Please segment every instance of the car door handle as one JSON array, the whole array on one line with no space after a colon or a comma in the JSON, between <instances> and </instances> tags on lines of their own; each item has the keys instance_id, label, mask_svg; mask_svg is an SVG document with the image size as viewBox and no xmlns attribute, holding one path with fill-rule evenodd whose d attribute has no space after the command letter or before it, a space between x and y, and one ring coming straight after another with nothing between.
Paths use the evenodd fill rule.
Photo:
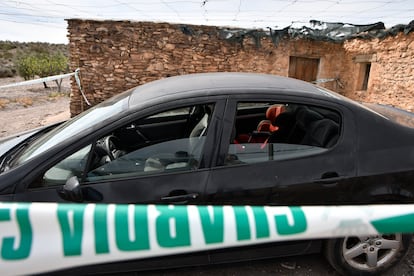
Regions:
<instances>
[{"instance_id":1,"label":"car door handle","mask_svg":"<svg viewBox=\"0 0 414 276\"><path fill-rule=\"evenodd\" d=\"M345 179L345 176L340 176L338 173L334 172L327 172L323 174L322 175L320 179L313 180L315 181L313 182L319 184L323 184L326 186L333 186L337 184L344 179Z\"/></svg>"},{"instance_id":2,"label":"car door handle","mask_svg":"<svg viewBox=\"0 0 414 276\"><path fill-rule=\"evenodd\" d=\"M327 178L323 178L315 180L314 183L327 184L335 184L344 179L346 178L343 176L339 176L337 177Z\"/></svg>"},{"instance_id":3,"label":"car door handle","mask_svg":"<svg viewBox=\"0 0 414 276\"><path fill-rule=\"evenodd\" d=\"M161 198L162 201L167 202L176 203L180 203L184 204L188 202L189 200L193 200L197 198L200 195L197 193L191 193L187 194L171 196L166 196Z\"/></svg>"}]
</instances>

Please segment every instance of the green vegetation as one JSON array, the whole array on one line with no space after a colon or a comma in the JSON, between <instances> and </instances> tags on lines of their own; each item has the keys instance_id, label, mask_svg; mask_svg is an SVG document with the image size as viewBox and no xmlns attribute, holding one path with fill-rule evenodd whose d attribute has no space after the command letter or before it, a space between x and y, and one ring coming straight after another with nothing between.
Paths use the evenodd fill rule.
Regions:
<instances>
[{"instance_id":1,"label":"green vegetation","mask_svg":"<svg viewBox=\"0 0 414 276\"><path fill-rule=\"evenodd\" d=\"M15 43L8 41L0 41L0 51L7 51L17 48L17 45L16 47Z\"/></svg>"},{"instance_id":2,"label":"green vegetation","mask_svg":"<svg viewBox=\"0 0 414 276\"><path fill-rule=\"evenodd\" d=\"M31 72L35 69L21 69L23 71L21 76L27 79L33 78L35 74L40 77L49 76L51 71L54 74L62 73L67 71L68 55L68 45L62 44L55 44L34 42L26 43L6 41L0 41L0 78L7 77L11 77L15 76L19 73L20 75L20 68L18 71L18 64L23 60L28 59L24 62L26 67L30 65L37 64L36 66L44 68L42 70ZM61 65L65 61L65 66Z\"/></svg>"},{"instance_id":3,"label":"green vegetation","mask_svg":"<svg viewBox=\"0 0 414 276\"><path fill-rule=\"evenodd\" d=\"M17 62L17 68L19 75L23 77L26 80L33 79L35 76L44 77L66 73L68 70L68 59L61 53L52 54L42 53L38 53L34 54L28 54L30 55L20 57ZM61 80L56 80L56 84L58 85L58 91L61 92ZM46 82L44 82L44 87L48 89Z\"/></svg>"},{"instance_id":4,"label":"green vegetation","mask_svg":"<svg viewBox=\"0 0 414 276\"><path fill-rule=\"evenodd\" d=\"M34 55L30 55L28 56L22 57L18 60L17 65L18 72L20 76L21 76L26 80L32 79L35 77L38 65L37 59Z\"/></svg>"},{"instance_id":5,"label":"green vegetation","mask_svg":"<svg viewBox=\"0 0 414 276\"><path fill-rule=\"evenodd\" d=\"M17 68L19 75L23 77L26 80L33 79L35 76L44 77L66 73L68 70L68 59L64 55L60 53L53 54L39 53L34 54L28 54L30 55L20 57L17 62ZM60 82L56 81L60 91ZM45 88L47 88L45 81L44 83Z\"/></svg>"}]
</instances>

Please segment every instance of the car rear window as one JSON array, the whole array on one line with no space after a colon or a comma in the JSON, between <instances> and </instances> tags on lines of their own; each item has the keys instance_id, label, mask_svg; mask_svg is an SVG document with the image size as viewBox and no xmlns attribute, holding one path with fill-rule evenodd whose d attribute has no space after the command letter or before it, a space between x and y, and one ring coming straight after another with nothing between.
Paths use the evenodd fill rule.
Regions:
<instances>
[{"instance_id":1,"label":"car rear window","mask_svg":"<svg viewBox=\"0 0 414 276\"><path fill-rule=\"evenodd\" d=\"M413 128L414 128L414 114L410 112L399 109L394 107L383 105L377 104L365 103L362 105L364 105L375 112L376 112L390 120L399 124L406 127Z\"/></svg>"}]
</instances>

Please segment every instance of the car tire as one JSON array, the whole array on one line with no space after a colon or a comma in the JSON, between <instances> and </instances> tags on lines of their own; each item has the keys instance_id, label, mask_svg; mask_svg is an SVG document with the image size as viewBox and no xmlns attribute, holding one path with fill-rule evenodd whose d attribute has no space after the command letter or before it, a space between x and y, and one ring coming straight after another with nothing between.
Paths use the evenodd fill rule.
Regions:
<instances>
[{"instance_id":1,"label":"car tire","mask_svg":"<svg viewBox=\"0 0 414 276\"><path fill-rule=\"evenodd\" d=\"M382 273L398 263L407 254L412 238L412 234L390 234L386 235L369 236L353 237L348 237L329 240L325 242L324 251L326 257L329 263L342 275L376 275Z\"/></svg>"}]
</instances>

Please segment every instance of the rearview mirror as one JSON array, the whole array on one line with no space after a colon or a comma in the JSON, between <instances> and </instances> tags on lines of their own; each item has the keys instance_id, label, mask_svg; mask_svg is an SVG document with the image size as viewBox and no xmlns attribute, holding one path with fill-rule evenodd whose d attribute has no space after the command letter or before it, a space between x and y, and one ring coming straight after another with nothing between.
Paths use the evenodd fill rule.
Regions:
<instances>
[{"instance_id":1,"label":"rearview mirror","mask_svg":"<svg viewBox=\"0 0 414 276\"><path fill-rule=\"evenodd\" d=\"M69 201L78 202L83 202L83 195L78 178L76 177L78 176L73 176L68 179L59 192L59 195L64 199Z\"/></svg>"}]
</instances>

